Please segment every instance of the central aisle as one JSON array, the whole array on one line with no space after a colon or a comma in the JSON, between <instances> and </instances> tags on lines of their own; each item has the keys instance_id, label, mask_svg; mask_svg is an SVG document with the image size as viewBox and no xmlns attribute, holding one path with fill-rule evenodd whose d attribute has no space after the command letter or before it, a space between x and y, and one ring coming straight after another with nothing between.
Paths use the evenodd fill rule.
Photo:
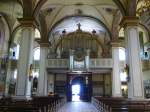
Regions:
<instances>
[{"instance_id":1,"label":"central aisle","mask_svg":"<svg viewBox=\"0 0 150 112\"><path fill-rule=\"evenodd\" d=\"M58 112L98 112L98 110L89 102L68 102L70 103L66 103L64 106L60 108Z\"/></svg>"}]
</instances>

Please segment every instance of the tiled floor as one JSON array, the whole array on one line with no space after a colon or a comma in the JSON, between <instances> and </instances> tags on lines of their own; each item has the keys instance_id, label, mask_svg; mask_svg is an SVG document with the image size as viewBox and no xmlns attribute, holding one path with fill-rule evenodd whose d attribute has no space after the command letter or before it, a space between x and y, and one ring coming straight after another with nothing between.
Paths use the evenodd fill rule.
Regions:
<instances>
[{"instance_id":1,"label":"tiled floor","mask_svg":"<svg viewBox=\"0 0 150 112\"><path fill-rule=\"evenodd\" d=\"M91 103L87 102L70 102L66 104L57 111L59 112L99 112L97 110Z\"/></svg>"}]
</instances>

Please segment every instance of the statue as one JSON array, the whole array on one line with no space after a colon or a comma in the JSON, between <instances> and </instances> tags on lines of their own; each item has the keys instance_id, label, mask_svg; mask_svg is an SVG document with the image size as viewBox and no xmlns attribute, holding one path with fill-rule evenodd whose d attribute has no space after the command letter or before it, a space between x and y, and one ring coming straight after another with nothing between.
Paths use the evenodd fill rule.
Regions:
<instances>
[{"instance_id":1,"label":"statue","mask_svg":"<svg viewBox=\"0 0 150 112\"><path fill-rule=\"evenodd\" d=\"M81 30L81 24L79 23L76 25L78 26L78 30Z\"/></svg>"}]
</instances>

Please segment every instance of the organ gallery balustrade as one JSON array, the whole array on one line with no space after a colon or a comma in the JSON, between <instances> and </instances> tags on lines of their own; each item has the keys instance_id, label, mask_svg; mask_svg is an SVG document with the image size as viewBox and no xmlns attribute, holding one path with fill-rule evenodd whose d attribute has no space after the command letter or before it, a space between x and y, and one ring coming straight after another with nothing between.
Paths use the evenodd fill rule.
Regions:
<instances>
[{"instance_id":1,"label":"organ gallery balustrade","mask_svg":"<svg viewBox=\"0 0 150 112\"><path fill-rule=\"evenodd\" d=\"M113 60L110 58L96 58L94 59L89 59L89 69L100 68L112 68ZM47 68L69 68L69 59L47 59ZM143 70L147 70L150 69L150 61L144 60L142 60L142 64ZM15 69L16 67L17 69L17 60L10 60L11 62L11 68ZM120 61L120 68L123 69L125 65L125 62L124 61ZM37 61L35 62L37 67L39 67L39 61Z\"/></svg>"},{"instance_id":2,"label":"organ gallery balustrade","mask_svg":"<svg viewBox=\"0 0 150 112\"><path fill-rule=\"evenodd\" d=\"M103 59L102 58L100 59L90 59L89 62L89 68L112 68L112 59L108 58L107 60L107 58ZM68 59L67 59L48 59L47 64L47 68L69 68L69 64L70 66L69 61ZM77 65L75 65L74 67L75 69ZM75 64L73 63L72 63L73 65ZM85 69L87 68L82 68Z\"/></svg>"}]
</instances>

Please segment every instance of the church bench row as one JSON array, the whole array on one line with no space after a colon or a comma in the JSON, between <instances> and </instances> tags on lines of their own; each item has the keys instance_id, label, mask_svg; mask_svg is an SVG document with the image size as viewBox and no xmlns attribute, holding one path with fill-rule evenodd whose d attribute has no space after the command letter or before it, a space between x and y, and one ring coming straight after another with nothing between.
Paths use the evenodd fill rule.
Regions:
<instances>
[{"instance_id":1,"label":"church bench row","mask_svg":"<svg viewBox=\"0 0 150 112\"><path fill-rule=\"evenodd\" d=\"M66 101L65 98L61 97L55 97L50 96L46 97L33 97L32 100L23 100L7 99L9 98L0 99L0 112L53 112L55 111L62 106L65 102Z\"/></svg>"},{"instance_id":2,"label":"church bench row","mask_svg":"<svg viewBox=\"0 0 150 112\"><path fill-rule=\"evenodd\" d=\"M40 112L40 109L35 107L29 107L25 105L21 105L23 106L0 106L0 112Z\"/></svg>"},{"instance_id":3,"label":"church bench row","mask_svg":"<svg viewBox=\"0 0 150 112\"><path fill-rule=\"evenodd\" d=\"M121 98L111 98L97 97L93 97L92 100L92 102L97 108L100 112L150 112L150 102L146 100L139 100L141 101L127 99Z\"/></svg>"},{"instance_id":4,"label":"church bench row","mask_svg":"<svg viewBox=\"0 0 150 112\"><path fill-rule=\"evenodd\" d=\"M42 109L42 112L47 112L48 111L53 112L60 108L63 104L65 104L66 101L65 98L61 97L49 97L51 96L47 97L43 96L44 97L34 97L33 99L33 103L35 107L39 107L41 111Z\"/></svg>"}]
</instances>

